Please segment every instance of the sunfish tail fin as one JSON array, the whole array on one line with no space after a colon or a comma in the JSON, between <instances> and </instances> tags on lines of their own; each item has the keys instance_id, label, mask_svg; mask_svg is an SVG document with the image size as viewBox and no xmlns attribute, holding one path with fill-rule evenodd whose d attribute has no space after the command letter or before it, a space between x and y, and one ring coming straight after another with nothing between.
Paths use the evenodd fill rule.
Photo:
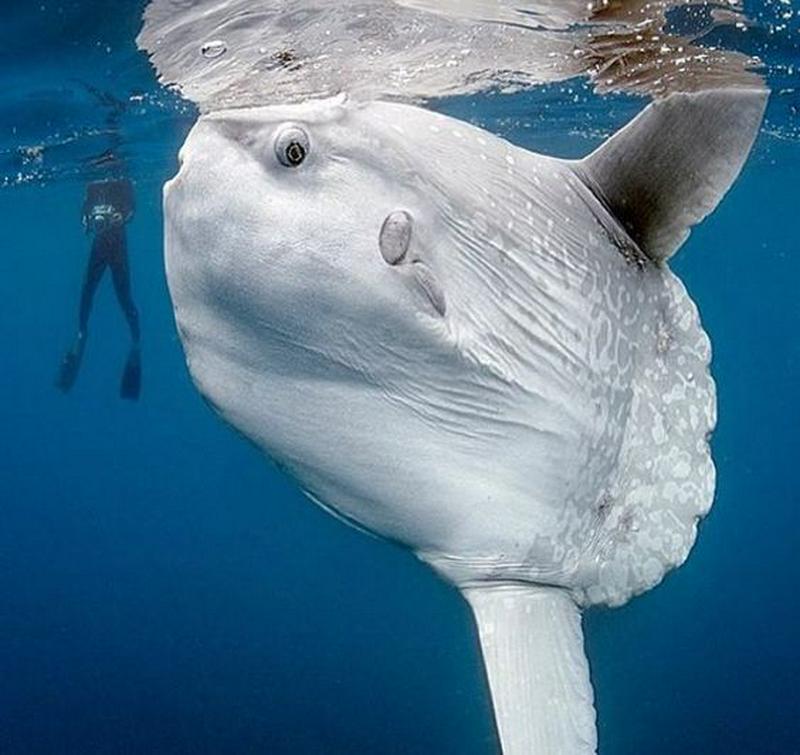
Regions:
<instances>
[{"instance_id":1,"label":"sunfish tail fin","mask_svg":"<svg viewBox=\"0 0 800 755\"><path fill-rule=\"evenodd\" d=\"M504 755L590 755L596 752L595 713L588 664L584 653L580 611L568 593L560 588L517 584L466 587L463 592L472 608L479 631L481 646L495 712L495 717Z\"/></svg>"},{"instance_id":2,"label":"sunfish tail fin","mask_svg":"<svg viewBox=\"0 0 800 755\"><path fill-rule=\"evenodd\" d=\"M637 117L576 166L581 178L621 225L643 253L656 262L666 261L684 243L692 227L712 212L738 176L757 136L768 98L768 90L756 88L728 88L674 94L651 104Z\"/></svg>"}]
</instances>

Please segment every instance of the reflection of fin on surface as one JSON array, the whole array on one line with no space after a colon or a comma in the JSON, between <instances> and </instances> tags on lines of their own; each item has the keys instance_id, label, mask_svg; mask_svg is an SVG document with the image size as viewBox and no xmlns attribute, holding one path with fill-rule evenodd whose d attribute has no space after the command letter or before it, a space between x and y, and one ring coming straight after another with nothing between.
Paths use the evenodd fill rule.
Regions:
<instances>
[{"instance_id":1,"label":"reflection of fin on surface","mask_svg":"<svg viewBox=\"0 0 800 755\"><path fill-rule=\"evenodd\" d=\"M65 393L71 390L77 378L81 363L84 351L86 339L84 333L79 333L74 343L70 349L65 355L62 361L56 383L57 388Z\"/></svg>"},{"instance_id":2,"label":"reflection of fin on surface","mask_svg":"<svg viewBox=\"0 0 800 755\"><path fill-rule=\"evenodd\" d=\"M141 362L140 351L138 347L133 347L129 353L124 369L120 386L120 396L124 399L135 401L139 399L141 387Z\"/></svg>"}]
</instances>

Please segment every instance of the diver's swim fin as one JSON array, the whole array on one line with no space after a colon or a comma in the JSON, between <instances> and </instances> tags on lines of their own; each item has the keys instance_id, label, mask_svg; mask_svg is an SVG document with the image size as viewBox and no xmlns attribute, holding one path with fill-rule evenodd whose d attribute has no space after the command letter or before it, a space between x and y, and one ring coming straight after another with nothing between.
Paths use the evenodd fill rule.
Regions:
<instances>
[{"instance_id":1,"label":"diver's swim fin","mask_svg":"<svg viewBox=\"0 0 800 755\"><path fill-rule=\"evenodd\" d=\"M139 399L141 387L141 362L140 351L138 347L133 347L130 351L124 369L120 386L120 395L123 399L135 401Z\"/></svg>"},{"instance_id":2,"label":"diver's swim fin","mask_svg":"<svg viewBox=\"0 0 800 755\"><path fill-rule=\"evenodd\" d=\"M81 332L78 335L70 350L64 356L60 366L58 376L56 380L56 387L64 393L70 392L76 380L81 364L86 342L85 334Z\"/></svg>"}]
</instances>

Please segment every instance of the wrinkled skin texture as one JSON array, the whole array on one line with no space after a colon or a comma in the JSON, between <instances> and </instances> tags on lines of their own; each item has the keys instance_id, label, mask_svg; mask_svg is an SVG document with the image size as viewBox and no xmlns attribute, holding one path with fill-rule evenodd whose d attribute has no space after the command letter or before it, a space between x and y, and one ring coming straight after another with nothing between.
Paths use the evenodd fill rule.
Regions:
<instances>
[{"instance_id":1,"label":"wrinkled skin texture","mask_svg":"<svg viewBox=\"0 0 800 755\"><path fill-rule=\"evenodd\" d=\"M714 476L705 437L714 424L714 390L707 371L710 350L693 305L669 270L626 255L615 224L569 163L526 152L478 129L421 109L383 103L360 105L341 99L296 106L222 112L201 117L181 152L181 170L165 191L168 279L190 370L200 390L221 415L293 475L313 498L348 521L406 545L458 586L508 580L563 586L581 603L618 603L658 582L666 569L683 561L694 539L696 519L710 507ZM406 254L386 253L381 228L400 211L413 221ZM286 129L300 129L309 139L303 163L287 168L275 153Z\"/></svg>"}]
</instances>

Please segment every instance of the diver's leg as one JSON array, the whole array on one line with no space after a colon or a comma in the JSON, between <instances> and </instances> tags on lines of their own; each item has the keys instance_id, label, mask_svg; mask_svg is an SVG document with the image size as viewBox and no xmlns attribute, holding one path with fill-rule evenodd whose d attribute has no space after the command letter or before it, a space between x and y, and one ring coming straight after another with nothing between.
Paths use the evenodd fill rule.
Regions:
<instances>
[{"instance_id":1,"label":"diver's leg","mask_svg":"<svg viewBox=\"0 0 800 755\"><path fill-rule=\"evenodd\" d=\"M86 272L81 294L81 298L79 310L79 335L85 337L88 327L88 323L95 293L106 269L108 263L102 250L96 240L93 246Z\"/></svg>"},{"instance_id":2,"label":"diver's leg","mask_svg":"<svg viewBox=\"0 0 800 755\"><path fill-rule=\"evenodd\" d=\"M120 394L123 399L135 400L139 398L141 387L141 358L139 346L140 332L138 312L132 298L127 253L123 246L111 264L114 286L118 300L127 320L131 334L132 343L123 373L120 388Z\"/></svg>"},{"instance_id":3,"label":"diver's leg","mask_svg":"<svg viewBox=\"0 0 800 755\"><path fill-rule=\"evenodd\" d=\"M85 347L89 318L94 295L101 280L107 264L103 254L95 243L92 249L87 267L81 294L78 331L72 345L63 358L60 367L56 385L62 392L68 392L74 385L81 363Z\"/></svg>"},{"instance_id":4,"label":"diver's leg","mask_svg":"<svg viewBox=\"0 0 800 755\"><path fill-rule=\"evenodd\" d=\"M140 339L140 331L138 311L133 300L131 291L129 270L127 254L123 249L111 262L112 277L115 291L120 305L126 318L134 344L138 344Z\"/></svg>"}]
</instances>

